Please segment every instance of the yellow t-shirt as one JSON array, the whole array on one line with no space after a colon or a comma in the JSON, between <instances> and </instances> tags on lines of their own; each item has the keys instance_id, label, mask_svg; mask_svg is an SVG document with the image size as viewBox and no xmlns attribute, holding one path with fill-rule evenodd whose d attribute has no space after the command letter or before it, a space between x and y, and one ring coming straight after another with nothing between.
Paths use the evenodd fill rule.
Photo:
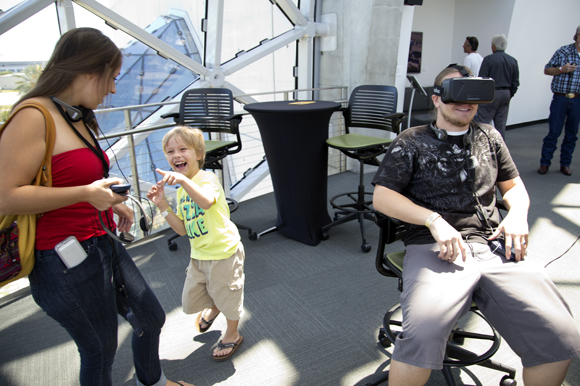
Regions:
<instances>
[{"instance_id":1,"label":"yellow t-shirt","mask_svg":"<svg viewBox=\"0 0 580 386\"><path fill-rule=\"evenodd\" d=\"M181 186L177 192L178 205L176 214L184 223L191 246L191 258L201 260L219 260L228 258L236 252L241 239L237 228L230 218L230 213L223 189L214 173L201 169L191 180L214 197L214 204L207 210L200 208Z\"/></svg>"}]
</instances>

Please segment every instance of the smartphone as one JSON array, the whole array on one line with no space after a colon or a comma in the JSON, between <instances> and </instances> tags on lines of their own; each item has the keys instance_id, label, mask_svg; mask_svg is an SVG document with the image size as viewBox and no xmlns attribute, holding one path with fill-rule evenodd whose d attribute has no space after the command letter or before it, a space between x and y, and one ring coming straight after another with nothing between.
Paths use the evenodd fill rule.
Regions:
<instances>
[{"instance_id":1,"label":"smartphone","mask_svg":"<svg viewBox=\"0 0 580 386\"><path fill-rule=\"evenodd\" d=\"M73 236L69 236L64 240L59 243L55 246L55 250L67 268L72 268L78 265L86 259L88 255L81 245L79 241Z\"/></svg>"},{"instance_id":2,"label":"smartphone","mask_svg":"<svg viewBox=\"0 0 580 386\"><path fill-rule=\"evenodd\" d=\"M130 184L115 184L110 186L110 189L117 194L126 195L128 190L132 187L131 186Z\"/></svg>"}]
</instances>

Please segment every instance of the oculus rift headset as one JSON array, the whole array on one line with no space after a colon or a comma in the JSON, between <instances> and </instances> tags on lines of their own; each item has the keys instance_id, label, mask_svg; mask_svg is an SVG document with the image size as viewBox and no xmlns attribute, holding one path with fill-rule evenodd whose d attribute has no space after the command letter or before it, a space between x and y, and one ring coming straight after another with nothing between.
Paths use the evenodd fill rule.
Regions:
<instances>
[{"instance_id":1,"label":"oculus rift headset","mask_svg":"<svg viewBox=\"0 0 580 386\"><path fill-rule=\"evenodd\" d=\"M60 109L59 110L65 119L72 127L79 136L71 122L78 122L82 120L85 124L92 121L96 118L93 110L80 106L72 106L64 102L53 96L49 97L56 104L62 107L64 111ZM145 211L139 200L130 195L127 196L138 206L141 216L139 222L140 227L146 237L152 227L152 221ZM135 240L134 236L126 232L122 232L119 237L109 229L105 224L102 218L101 212L99 212L99 219L103 228L108 235L119 242L125 243L129 243ZM86 145L90 147L90 143Z\"/></svg>"},{"instance_id":2,"label":"oculus rift headset","mask_svg":"<svg viewBox=\"0 0 580 386\"><path fill-rule=\"evenodd\" d=\"M435 84L433 94L439 96L443 103L468 103L475 104L490 103L494 100L495 90L495 83L493 79L489 78L484 78L474 77L462 66L456 64L452 64L448 66L458 70L464 76L461 78L455 78L445 79L440 86Z\"/></svg>"}]
</instances>

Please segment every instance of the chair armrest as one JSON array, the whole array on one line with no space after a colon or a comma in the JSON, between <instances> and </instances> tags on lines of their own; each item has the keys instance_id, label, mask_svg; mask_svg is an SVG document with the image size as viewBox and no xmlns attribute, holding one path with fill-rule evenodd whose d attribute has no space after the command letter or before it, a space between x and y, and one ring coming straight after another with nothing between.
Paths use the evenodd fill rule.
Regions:
<instances>
[{"instance_id":1,"label":"chair armrest","mask_svg":"<svg viewBox=\"0 0 580 386\"><path fill-rule=\"evenodd\" d=\"M235 119L239 119L241 120L245 114L243 113L238 113L234 114L224 119L230 120Z\"/></svg>"},{"instance_id":2,"label":"chair armrest","mask_svg":"<svg viewBox=\"0 0 580 386\"><path fill-rule=\"evenodd\" d=\"M385 114L385 116L384 117L388 119L402 119L406 116L405 115L404 113L394 113L392 114Z\"/></svg>"},{"instance_id":3,"label":"chair armrest","mask_svg":"<svg viewBox=\"0 0 580 386\"><path fill-rule=\"evenodd\" d=\"M179 117L179 113L177 112L172 113L162 114L160 117L164 119L170 118L174 118L175 119Z\"/></svg>"},{"instance_id":4,"label":"chair armrest","mask_svg":"<svg viewBox=\"0 0 580 386\"><path fill-rule=\"evenodd\" d=\"M399 221L383 214L379 212L375 212L375 220L380 229L379 241L375 261L375 266L378 272L382 275L390 277L399 277L390 268L385 265L385 246L395 241L399 240L403 224Z\"/></svg>"},{"instance_id":5,"label":"chair armrest","mask_svg":"<svg viewBox=\"0 0 580 386\"><path fill-rule=\"evenodd\" d=\"M394 113L392 114L385 114L385 119L391 119L392 121L392 128L394 133L398 134L401 132L400 127L400 126L404 119L405 115L404 113Z\"/></svg>"}]
</instances>

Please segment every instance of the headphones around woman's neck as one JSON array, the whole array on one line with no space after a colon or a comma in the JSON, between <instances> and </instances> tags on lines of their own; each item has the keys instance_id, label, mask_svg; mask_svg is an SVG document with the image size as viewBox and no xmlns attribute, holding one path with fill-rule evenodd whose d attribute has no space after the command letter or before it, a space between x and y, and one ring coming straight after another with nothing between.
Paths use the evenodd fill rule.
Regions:
<instances>
[{"instance_id":1,"label":"headphones around woman's neck","mask_svg":"<svg viewBox=\"0 0 580 386\"><path fill-rule=\"evenodd\" d=\"M66 114L72 122L78 122L82 120L86 123L90 122L95 119L95 114L92 110L83 106L72 106L64 102L53 96L50 96L50 99L57 104L61 106L65 109Z\"/></svg>"},{"instance_id":2,"label":"headphones around woman's neck","mask_svg":"<svg viewBox=\"0 0 580 386\"><path fill-rule=\"evenodd\" d=\"M75 128L71 122L77 122L82 121L86 124L94 120L95 116L93 110L80 106L72 106L64 102L53 96L49 98L56 104L59 111L77 135L85 144L101 161L103 165L104 178L108 178L109 166L102 154L102 151L94 135L93 139L97 147L92 146ZM135 197L128 195L129 198L136 204L139 209L140 214L139 225L145 236L147 236L152 227L152 219L147 214L140 202ZM116 240L123 243L129 243L135 240L134 236L128 233L124 232L118 236L107 227L104 222L100 211L98 215L101 224L106 233L111 237ZM91 129L88 133L92 135Z\"/></svg>"}]
</instances>

